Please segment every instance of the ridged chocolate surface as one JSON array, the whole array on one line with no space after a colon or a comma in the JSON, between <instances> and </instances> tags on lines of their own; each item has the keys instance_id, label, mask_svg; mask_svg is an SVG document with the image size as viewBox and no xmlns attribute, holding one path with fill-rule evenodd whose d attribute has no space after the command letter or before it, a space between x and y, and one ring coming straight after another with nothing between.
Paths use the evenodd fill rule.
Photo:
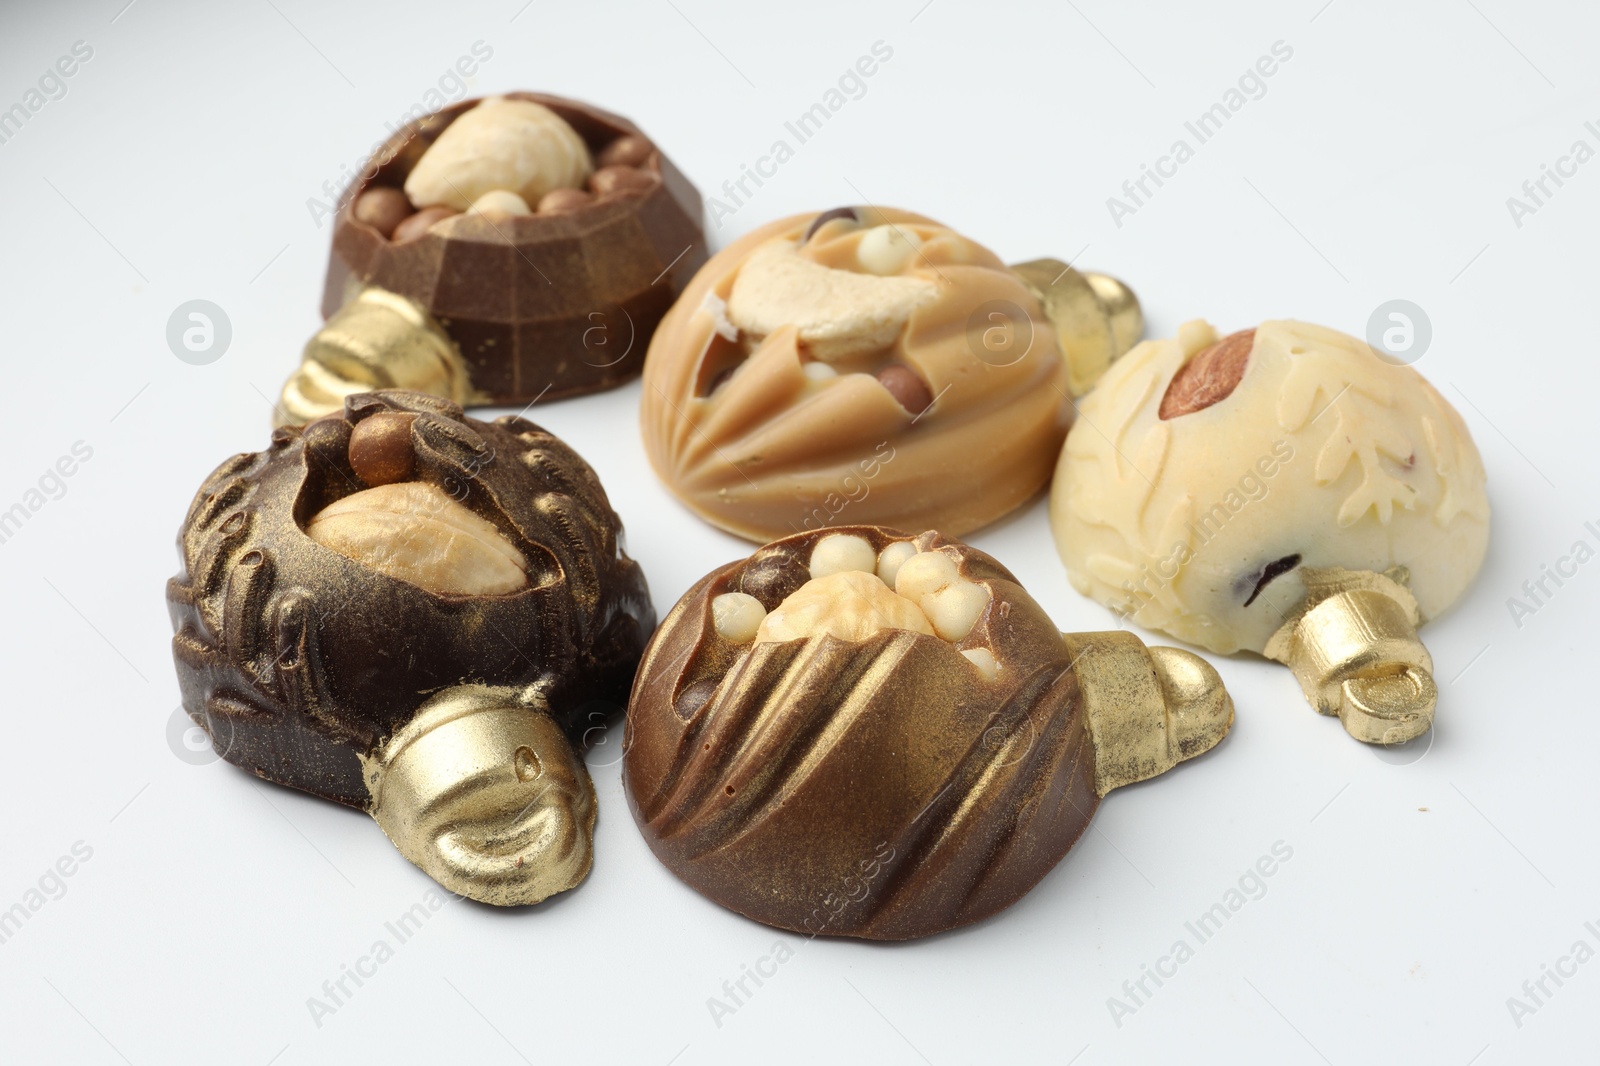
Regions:
<instances>
[{"instance_id":1,"label":"ridged chocolate surface","mask_svg":"<svg viewBox=\"0 0 1600 1066\"><path fill-rule=\"evenodd\" d=\"M370 187L401 187L414 164L450 122L480 101L472 98L406 125L381 147L364 171L375 175L345 195L336 223L322 309L327 318L348 299L352 283L374 284L416 300L438 318L467 361L473 387L495 404L524 403L611 388L637 375L657 324L707 256L700 193L658 149L640 168L661 178L646 191L602 199L570 214L457 220L446 235L436 231L395 244L353 215L358 193ZM595 155L618 137L644 135L628 120L575 100L516 91L505 96L543 104L571 124Z\"/></svg>"},{"instance_id":2,"label":"ridged chocolate surface","mask_svg":"<svg viewBox=\"0 0 1600 1066\"><path fill-rule=\"evenodd\" d=\"M956 544L964 576L989 587L994 597L973 631L957 644L902 630L884 630L859 643L824 636L779 643L732 644L715 633L709 603L720 593L740 591L755 595L769 611L804 581L811 548L825 534L844 533L865 536L878 550L908 534L861 525L789 537L704 578L673 608L647 650L631 698L625 744L625 784L636 819L654 853L682 880L711 899L758 921L804 933L894 940L922 936L985 918L1018 899L1069 851L1094 811L1093 752L1077 689L1058 629L1008 572L987 555L929 532L913 539L920 550ZM1003 666L995 680L984 680L959 650L989 648Z\"/></svg>"},{"instance_id":3,"label":"ridged chocolate surface","mask_svg":"<svg viewBox=\"0 0 1600 1066\"><path fill-rule=\"evenodd\" d=\"M592 469L564 443L519 416L479 422L448 402L414 393L384 392L351 396L342 415L275 432L268 450L231 457L206 480L192 503L178 539L183 570L166 586L183 707L208 732L219 755L267 779L361 808L369 801L358 760L406 721L429 694L462 683L543 687L553 714L574 741L622 704L655 616L642 573L619 547L620 523ZM529 561L529 584L513 594L480 596L441 595L375 571L308 538L304 526L322 507L365 488L347 455L353 425L385 410L418 413L410 431L418 481L429 482L495 526Z\"/></svg>"}]
</instances>

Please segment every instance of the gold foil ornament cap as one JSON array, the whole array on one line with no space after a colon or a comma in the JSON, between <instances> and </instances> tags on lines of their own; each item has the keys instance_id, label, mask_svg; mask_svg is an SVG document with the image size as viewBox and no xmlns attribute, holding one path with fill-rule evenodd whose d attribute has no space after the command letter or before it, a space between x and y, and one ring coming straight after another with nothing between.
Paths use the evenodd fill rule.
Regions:
<instances>
[{"instance_id":1,"label":"gold foil ornament cap","mask_svg":"<svg viewBox=\"0 0 1600 1066\"><path fill-rule=\"evenodd\" d=\"M503 906L531 904L578 885L590 871L597 800L587 770L560 727L538 707L541 702L514 689L471 685L447 689L423 705L414 717L362 763L371 799L370 812L403 855L452 892L486 903Z\"/></svg>"},{"instance_id":2,"label":"gold foil ornament cap","mask_svg":"<svg viewBox=\"0 0 1600 1066\"><path fill-rule=\"evenodd\" d=\"M275 414L276 426L302 424L342 411L347 395L380 389L397 388L433 394L463 405L473 399L467 369L459 351L431 314L416 302L377 286L367 286L346 302L306 344L301 365L285 384Z\"/></svg>"},{"instance_id":3,"label":"gold foil ornament cap","mask_svg":"<svg viewBox=\"0 0 1600 1066\"><path fill-rule=\"evenodd\" d=\"M1057 259L1045 258L1012 265L1011 269L1040 303L1056 331L1058 342L1067 363L1069 388L1074 397L1085 394L1112 363L1141 340L1144 328L1142 309L1134 292L1123 282L1107 275L1080 271Z\"/></svg>"},{"instance_id":4,"label":"gold foil ornament cap","mask_svg":"<svg viewBox=\"0 0 1600 1066\"><path fill-rule=\"evenodd\" d=\"M1233 703L1215 669L1197 655L1171 647L1149 647L1125 631L1062 634L1077 674L1095 751L1095 790L1102 797L1115 788L1153 777L1215 746L1227 733L1233 721Z\"/></svg>"},{"instance_id":5,"label":"gold foil ornament cap","mask_svg":"<svg viewBox=\"0 0 1600 1066\"><path fill-rule=\"evenodd\" d=\"M1438 698L1431 657L1416 633L1421 620L1416 599L1407 587L1408 573L1400 567L1383 574L1334 568L1302 568L1307 597L1299 611L1274 634L1263 651L1266 656L1289 665L1309 702L1322 714L1339 716L1349 734L1366 743L1399 744L1416 738L1430 729Z\"/></svg>"}]
</instances>

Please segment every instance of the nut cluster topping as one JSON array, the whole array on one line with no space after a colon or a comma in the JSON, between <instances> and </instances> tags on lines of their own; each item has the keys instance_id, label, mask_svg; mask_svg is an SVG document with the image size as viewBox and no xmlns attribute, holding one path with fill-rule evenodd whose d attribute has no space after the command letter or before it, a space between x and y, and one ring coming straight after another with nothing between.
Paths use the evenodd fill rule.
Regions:
<instances>
[{"instance_id":1,"label":"nut cluster topping","mask_svg":"<svg viewBox=\"0 0 1600 1066\"><path fill-rule=\"evenodd\" d=\"M932 532L914 536L881 527L854 526L790 536L709 575L687 593L654 636L636 679L628 716L624 777L636 818L656 855L680 877L710 898L763 922L810 933L889 938L917 936L982 918L1015 900L1056 862L1081 832L1096 803L1094 758L1069 650L1049 617L1001 566L980 551Z\"/></svg>"},{"instance_id":2,"label":"nut cluster topping","mask_svg":"<svg viewBox=\"0 0 1600 1066\"><path fill-rule=\"evenodd\" d=\"M416 239L443 222L465 216L482 216L495 224L511 218L568 214L597 202L652 189L661 178L648 167L655 150L644 138L627 133L599 146L587 144L575 128L552 109L535 101L513 97L490 97L463 112L439 133L404 176L403 188L376 184L362 191L351 208L355 217L395 243Z\"/></svg>"},{"instance_id":3,"label":"nut cluster topping","mask_svg":"<svg viewBox=\"0 0 1600 1066\"><path fill-rule=\"evenodd\" d=\"M451 687L474 684L536 694L575 743L622 704L655 618L642 573L620 548L621 525L593 471L564 443L518 416L482 421L466 417L459 406L423 394L390 391L352 395L342 414L277 431L269 448L224 462L199 490L179 538L184 571L167 586L184 707L210 732L224 757L274 781L363 808L371 802L359 763L406 723L425 701Z\"/></svg>"},{"instance_id":4,"label":"nut cluster topping","mask_svg":"<svg viewBox=\"0 0 1600 1066\"><path fill-rule=\"evenodd\" d=\"M812 577L767 614L760 601L742 592L723 593L711 601L717 634L731 641L779 642L826 635L857 642L889 628L937 636L956 643L968 635L991 600L989 589L960 575L953 555L943 550L917 551L911 539L897 540L878 552L860 535L839 533L822 537L812 550L808 568ZM991 652L986 663L998 671Z\"/></svg>"},{"instance_id":5,"label":"nut cluster topping","mask_svg":"<svg viewBox=\"0 0 1600 1066\"><path fill-rule=\"evenodd\" d=\"M845 522L945 529L955 535L980 527L1025 501L1046 482L1070 419L1064 362L1054 330L1029 287L987 249L927 217L892 209L849 207L780 220L739 239L708 262L661 323L646 360L641 422L652 464L671 490L703 518L756 541Z\"/></svg>"}]
</instances>

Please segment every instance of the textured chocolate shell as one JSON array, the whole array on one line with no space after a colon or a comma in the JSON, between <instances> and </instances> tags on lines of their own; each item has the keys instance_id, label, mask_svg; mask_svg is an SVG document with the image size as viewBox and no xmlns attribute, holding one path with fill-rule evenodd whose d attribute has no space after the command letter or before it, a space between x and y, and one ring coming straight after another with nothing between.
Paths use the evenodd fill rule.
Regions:
<instances>
[{"instance_id":1,"label":"textured chocolate shell","mask_svg":"<svg viewBox=\"0 0 1600 1066\"><path fill-rule=\"evenodd\" d=\"M166 586L183 707L208 732L220 756L266 779L363 809L370 803L360 761L408 721L431 694L458 685L534 687L573 742L621 706L655 616L642 573L620 548L621 525L592 469L564 443L519 416L484 422L467 417L453 404L417 393L385 392L350 396L344 414L275 432L268 450L234 456L210 475L195 497L178 538L183 571ZM449 596L385 574L312 540L305 528L323 508L369 487L351 464L349 444L356 424L392 412L412 412L408 435L416 481L433 487L492 525L527 563L527 584L507 594Z\"/></svg>"},{"instance_id":2,"label":"textured chocolate shell","mask_svg":"<svg viewBox=\"0 0 1600 1066\"><path fill-rule=\"evenodd\" d=\"M358 194L374 187L400 188L417 160L454 119L480 102L470 98L408 124L381 146L362 173L371 175L345 194L337 217L322 309L330 317L364 285L374 285L412 299L433 315L460 349L474 395L492 404L520 404L607 389L632 378L641 368L648 342L662 316L705 258L701 198L693 186L659 150L652 153L639 169L660 179L648 188L600 198L570 213L507 217L461 216L418 237L396 243L354 215ZM544 94L517 92L505 96L544 104L573 127L594 155L619 138L644 136L630 121L580 102Z\"/></svg>"},{"instance_id":3,"label":"textured chocolate shell","mask_svg":"<svg viewBox=\"0 0 1600 1066\"><path fill-rule=\"evenodd\" d=\"M631 697L625 742L624 779L636 820L656 856L687 884L716 902L763 923L804 933L883 939L913 938L980 920L1019 899L1063 857L1080 835L1097 805L1093 744L1067 648L1054 624L1007 570L983 553L933 532L914 537L878 527L854 526L788 537L702 579L670 612L645 654ZM712 615L715 597L738 592L755 597L769 613L807 580L812 549L831 533L860 536L878 553L896 541L952 556L962 577L988 590L991 598L969 633L955 641L902 629L881 631L855 642L816 636L778 642L735 643L719 635ZM962 652L992 653L999 670L991 679Z\"/></svg>"}]
</instances>

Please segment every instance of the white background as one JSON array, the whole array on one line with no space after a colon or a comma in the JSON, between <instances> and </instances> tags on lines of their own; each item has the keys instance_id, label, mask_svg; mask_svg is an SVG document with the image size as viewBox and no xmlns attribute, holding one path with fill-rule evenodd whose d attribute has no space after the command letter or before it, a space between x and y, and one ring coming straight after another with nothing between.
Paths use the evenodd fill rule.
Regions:
<instances>
[{"instance_id":1,"label":"white background","mask_svg":"<svg viewBox=\"0 0 1600 1066\"><path fill-rule=\"evenodd\" d=\"M1593 632L1600 562L1589 562L1518 628L1506 602L1598 522L1593 398L1600 390L1592 321L1600 162L1590 162L1518 227L1505 202L1600 120L1593 5L1485 0L1111 3L565 3L346 4L105 0L84 5L7 3L0 17L0 107L10 106L79 39L94 55L0 152L0 279L10 424L0 454L0 510L16 502L80 439L94 454L0 551L6 695L0 909L18 901L79 840L93 855L0 951L0 1062L176 1062L1021 1062L1594 1062L1600 961L1587 963L1518 1027L1506 1002L1600 924ZM1433 345L1418 365L1462 411L1484 455L1495 509L1490 559L1464 603L1425 630L1443 690L1432 745L1380 756L1307 708L1285 669L1250 657L1216 660L1239 706L1234 733L1212 754L1107 799L1085 839L1021 904L976 928L898 947L783 937L701 900L658 866L630 822L611 748L592 756L602 806L594 873L578 891L519 913L451 902L319 1026L306 1004L431 888L365 815L177 756L166 735L177 702L162 584L175 568L174 535L195 487L223 457L266 445L272 397L315 327L330 230L307 207L479 40L494 50L471 90L546 89L629 114L709 196L753 161L880 39L894 55L750 202L710 231L715 247L771 217L866 199L932 214L1016 261L1048 253L1126 277L1141 293L1154 335L1203 315L1225 330L1295 316L1360 334L1375 306L1405 297L1432 317ZM636 432L639 385L534 411L601 472L663 613L695 578L749 549L691 519L653 480ZM1294 56L1157 195L1117 227L1105 203L1281 39ZM1016 571L1065 629L1109 628L1108 612L1071 592L1050 542L1042 499L972 540ZM1107 1005L1280 840L1294 855L1211 941L1119 1026ZM169 314L196 297L226 309L234 339L213 365L180 363L164 340ZM794 955L719 1027L706 1003L783 941Z\"/></svg>"}]
</instances>

